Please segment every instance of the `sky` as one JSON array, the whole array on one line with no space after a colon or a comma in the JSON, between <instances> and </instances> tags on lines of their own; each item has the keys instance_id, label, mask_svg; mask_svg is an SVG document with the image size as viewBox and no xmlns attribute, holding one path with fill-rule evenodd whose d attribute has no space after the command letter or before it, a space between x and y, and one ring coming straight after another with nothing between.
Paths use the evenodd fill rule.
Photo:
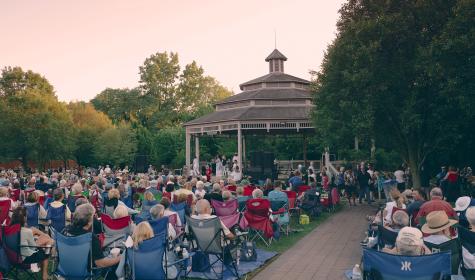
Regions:
<instances>
[{"instance_id":1,"label":"sky","mask_svg":"<svg viewBox=\"0 0 475 280\"><path fill-rule=\"evenodd\" d=\"M19 66L26 70L32 70L46 77L53 85L60 101L89 100L106 88L138 87L139 67L147 57L157 52L169 51L178 52L182 67L194 60L204 68L206 74L214 77L222 84L235 92L239 93L239 84L268 73L268 66L264 59L274 48L276 36L277 47L288 59L285 65L285 73L310 80L309 70L319 70L326 49L335 37L338 12L344 0L242 0L237 1L219 0L169 0L142 0L138 1L114 0L84 0L80 1L48 0L18 0L12 1L0 0L0 68L7 66Z\"/></svg>"}]
</instances>

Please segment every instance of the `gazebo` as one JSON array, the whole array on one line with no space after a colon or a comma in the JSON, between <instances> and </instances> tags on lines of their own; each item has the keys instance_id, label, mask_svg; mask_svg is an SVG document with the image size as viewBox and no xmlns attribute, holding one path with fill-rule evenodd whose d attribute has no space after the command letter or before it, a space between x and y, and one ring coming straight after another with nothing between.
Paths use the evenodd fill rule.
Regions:
<instances>
[{"instance_id":1,"label":"gazebo","mask_svg":"<svg viewBox=\"0 0 475 280\"><path fill-rule=\"evenodd\" d=\"M243 91L215 104L215 112L206 115L184 124L186 131L186 165L191 166L191 141L193 136L195 143L195 157L199 159L200 152L199 145L199 138L206 135L226 134L237 135L237 144L238 164L242 169L243 153L245 146L244 135L252 135L265 133L274 134L297 134L306 135L315 133L310 118L310 113L313 106L309 81L284 73L284 63L287 59L279 50L276 49L264 60L269 63L269 73L265 75L241 84L239 88ZM304 160L306 160L306 144L304 144Z\"/></svg>"}]
</instances>

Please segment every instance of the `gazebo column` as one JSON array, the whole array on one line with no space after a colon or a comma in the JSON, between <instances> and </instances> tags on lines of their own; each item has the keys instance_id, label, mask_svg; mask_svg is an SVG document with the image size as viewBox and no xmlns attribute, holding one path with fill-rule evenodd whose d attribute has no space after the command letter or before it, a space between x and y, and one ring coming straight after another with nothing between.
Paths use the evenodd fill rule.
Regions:
<instances>
[{"instance_id":1,"label":"gazebo column","mask_svg":"<svg viewBox=\"0 0 475 280\"><path fill-rule=\"evenodd\" d=\"M191 135L187 130L186 132L185 138L186 142L185 148L186 166L188 166L189 167L191 163Z\"/></svg>"},{"instance_id":2,"label":"gazebo column","mask_svg":"<svg viewBox=\"0 0 475 280\"><path fill-rule=\"evenodd\" d=\"M243 152L242 153L243 159L243 163L246 163L247 162L246 155L246 143L245 136L242 136L242 148Z\"/></svg>"},{"instance_id":3,"label":"gazebo column","mask_svg":"<svg viewBox=\"0 0 475 280\"><path fill-rule=\"evenodd\" d=\"M239 124L237 136L238 146L238 165L240 169L241 172L243 172L242 159L242 134L240 124Z\"/></svg>"},{"instance_id":4,"label":"gazebo column","mask_svg":"<svg viewBox=\"0 0 475 280\"><path fill-rule=\"evenodd\" d=\"M198 160L199 163L200 157L200 150L199 137L197 136L195 136L195 156Z\"/></svg>"}]
</instances>

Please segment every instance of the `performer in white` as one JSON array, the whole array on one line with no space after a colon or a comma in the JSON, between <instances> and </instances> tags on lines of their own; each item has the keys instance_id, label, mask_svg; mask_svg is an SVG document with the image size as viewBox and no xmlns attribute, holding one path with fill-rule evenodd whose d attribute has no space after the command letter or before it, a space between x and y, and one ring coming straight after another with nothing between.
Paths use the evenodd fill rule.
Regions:
<instances>
[{"instance_id":1,"label":"performer in white","mask_svg":"<svg viewBox=\"0 0 475 280\"><path fill-rule=\"evenodd\" d=\"M218 155L215 161L216 165L216 176L220 178L222 178L223 174L223 166L220 156Z\"/></svg>"},{"instance_id":2,"label":"performer in white","mask_svg":"<svg viewBox=\"0 0 475 280\"><path fill-rule=\"evenodd\" d=\"M198 158L195 157L193 161L193 176L198 176L200 175L199 166L199 162Z\"/></svg>"}]
</instances>

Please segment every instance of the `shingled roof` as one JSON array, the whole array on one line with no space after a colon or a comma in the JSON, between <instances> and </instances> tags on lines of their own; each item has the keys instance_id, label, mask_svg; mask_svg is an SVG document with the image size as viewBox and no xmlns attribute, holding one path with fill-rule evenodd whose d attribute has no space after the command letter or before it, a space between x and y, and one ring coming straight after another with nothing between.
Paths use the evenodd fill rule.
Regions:
<instances>
[{"instance_id":1,"label":"shingled roof","mask_svg":"<svg viewBox=\"0 0 475 280\"><path fill-rule=\"evenodd\" d=\"M290 106L288 107L281 107L277 108L273 107L245 107L233 109L217 111L186 123L185 126L193 125L206 124L228 121L234 121L265 120L306 120L309 118L311 107Z\"/></svg>"},{"instance_id":2,"label":"shingled roof","mask_svg":"<svg viewBox=\"0 0 475 280\"><path fill-rule=\"evenodd\" d=\"M305 89L291 88L258 88L260 89L245 91L240 93L229 97L216 103L216 105L234 102L249 100L256 100L260 99L271 100L279 100L283 99L287 100L292 99L292 100L299 99L311 99L310 91Z\"/></svg>"},{"instance_id":3,"label":"shingled roof","mask_svg":"<svg viewBox=\"0 0 475 280\"><path fill-rule=\"evenodd\" d=\"M264 60L267 62L273 59L281 59L285 61L287 60L287 56L286 58L281 52L276 49L272 50L274 51Z\"/></svg>"},{"instance_id":4,"label":"shingled roof","mask_svg":"<svg viewBox=\"0 0 475 280\"><path fill-rule=\"evenodd\" d=\"M300 78L281 72L273 72L257 78L244 83L240 84L240 89L243 90L243 87L246 86L260 83L269 82L295 82L305 84L310 84L310 81Z\"/></svg>"}]
</instances>

